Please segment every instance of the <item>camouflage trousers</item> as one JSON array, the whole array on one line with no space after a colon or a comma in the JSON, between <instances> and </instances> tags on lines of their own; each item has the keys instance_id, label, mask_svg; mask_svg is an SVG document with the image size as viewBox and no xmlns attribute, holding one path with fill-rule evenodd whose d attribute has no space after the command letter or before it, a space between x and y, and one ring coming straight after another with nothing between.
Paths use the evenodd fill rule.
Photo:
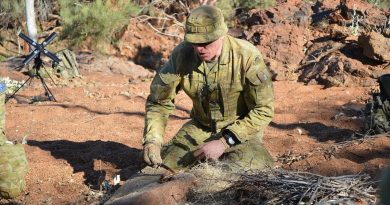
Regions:
<instances>
[{"instance_id":1,"label":"camouflage trousers","mask_svg":"<svg viewBox=\"0 0 390 205\"><path fill-rule=\"evenodd\" d=\"M208 129L191 120L185 124L183 126L169 143L163 147L162 156L164 164L174 170L179 170L188 168L197 163L197 159L194 157L193 153L198 147L206 142L217 139L221 137L220 133L214 134ZM227 165L228 169L233 171L237 170L262 169L273 166L273 160L266 148L262 144L262 133L259 133L258 136L253 139L234 146L227 149L220 158L224 165Z\"/></svg>"}]
</instances>

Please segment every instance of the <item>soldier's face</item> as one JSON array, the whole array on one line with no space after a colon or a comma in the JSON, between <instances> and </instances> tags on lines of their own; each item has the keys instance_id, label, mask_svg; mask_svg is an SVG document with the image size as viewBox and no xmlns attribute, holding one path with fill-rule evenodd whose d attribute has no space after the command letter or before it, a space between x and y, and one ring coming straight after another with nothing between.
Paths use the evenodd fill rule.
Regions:
<instances>
[{"instance_id":1,"label":"soldier's face","mask_svg":"<svg viewBox=\"0 0 390 205\"><path fill-rule=\"evenodd\" d=\"M202 61L211 61L216 59L220 56L222 49L223 41L223 37L220 38L210 43L194 44L192 44L194 49Z\"/></svg>"}]
</instances>

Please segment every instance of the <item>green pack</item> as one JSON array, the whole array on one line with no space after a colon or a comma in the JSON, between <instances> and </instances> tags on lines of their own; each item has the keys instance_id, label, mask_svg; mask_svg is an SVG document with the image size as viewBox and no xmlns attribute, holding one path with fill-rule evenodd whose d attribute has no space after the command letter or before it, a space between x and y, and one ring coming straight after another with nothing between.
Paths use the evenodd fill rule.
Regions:
<instances>
[{"instance_id":1,"label":"green pack","mask_svg":"<svg viewBox=\"0 0 390 205\"><path fill-rule=\"evenodd\" d=\"M379 77L380 93L374 93L372 99L366 104L365 109L365 120L364 124L366 132L371 135L376 134L390 133L390 74L386 74Z\"/></svg>"},{"instance_id":2,"label":"green pack","mask_svg":"<svg viewBox=\"0 0 390 205\"><path fill-rule=\"evenodd\" d=\"M5 124L5 103L4 105L6 87L5 83L0 81L0 198L4 198L9 199L17 197L21 193L25 187L25 176L28 170L26 157L24 149L21 144L13 144L12 142L8 142L4 132Z\"/></svg>"},{"instance_id":3,"label":"green pack","mask_svg":"<svg viewBox=\"0 0 390 205\"><path fill-rule=\"evenodd\" d=\"M5 127L5 105L6 88L7 90L6 86L5 82L4 82L0 80L0 146L4 144L6 140L4 129Z\"/></svg>"},{"instance_id":4,"label":"green pack","mask_svg":"<svg viewBox=\"0 0 390 205\"><path fill-rule=\"evenodd\" d=\"M76 59L76 54L67 48L56 53L57 57L62 60L61 61L55 68L57 74L61 77L65 78L65 79L77 77L80 77L81 75L79 71L79 66Z\"/></svg>"},{"instance_id":5,"label":"green pack","mask_svg":"<svg viewBox=\"0 0 390 205\"><path fill-rule=\"evenodd\" d=\"M19 196L26 186L25 181L25 177L27 173L28 169L27 161L24 149L22 145L20 144L5 143L4 145L0 146L0 198L4 198L9 199Z\"/></svg>"}]
</instances>

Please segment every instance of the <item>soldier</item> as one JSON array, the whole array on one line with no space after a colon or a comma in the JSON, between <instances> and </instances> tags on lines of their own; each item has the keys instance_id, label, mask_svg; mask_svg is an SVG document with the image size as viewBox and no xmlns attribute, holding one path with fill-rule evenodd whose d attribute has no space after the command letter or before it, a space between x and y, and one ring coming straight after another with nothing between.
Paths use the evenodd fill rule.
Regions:
<instances>
[{"instance_id":1,"label":"soldier","mask_svg":"<svg viewBox=\"0 0 390 205\"><path fill-rule=\"evenodd\" d=\"M24 178L28 170L27 166L27 162L24 149L21 144L14 144L7 140L4 132L5 124L5 107L4 103L5 97L6 87L5 83L0 80L0 199L3 198L9 199L17 197L23 190L25 186L25 180Z\"/></svg>"},{"instance_id":2,"label":"soldier","mask_svg":"<svg viewBox=\"0 0 390 205\"><path fill-rule=\"evenodd\" d=\"M388 166L383 172L381 177L380 188L380 193L381 203L382 205L386 205L390 204L390 166Z\"/></svg>"},{"instance_id":3,"label":"soldier","mask_svg":"<svg viewBox=\"0 0 390 205\"><path fill-rule=\"evenodd\" d=\"M149 95L146 104L146 113L143 145L144 145L143 156L146 163L151 166L157 167L162 164L174 170L185 169L201 159L226 160L230 170L247 169L262 169L273 164L272 158L262 143L263 133L274 115L274 99L271 75L267 68L259 51L250 43L244 40L237 39L227 34L228 29L220 9L210 6L201 6L191 12L186 22L186 31L184 39L173 51L168 62L158 72L152 82ZM162 147L165 128L169 114L174 110L174 100L177 93L181 88L191 99L193 103L191 114L191 120L183 125L176 135L166 146Z\"/></svg>"}]
</instances>

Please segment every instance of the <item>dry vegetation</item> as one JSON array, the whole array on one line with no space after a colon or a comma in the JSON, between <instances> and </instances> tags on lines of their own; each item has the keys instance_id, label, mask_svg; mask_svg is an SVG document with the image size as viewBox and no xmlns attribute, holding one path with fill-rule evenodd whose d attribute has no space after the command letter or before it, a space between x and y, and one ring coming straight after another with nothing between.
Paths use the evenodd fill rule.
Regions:
<instances>
[{"instance_id":1,"label":"dry vegetation","mask_svg":"<svg viewBox=\"0 0 390 205\"><path fill-rule=\"evenodd\" d=\"M238 171L234 172L228 171L223 168L223 164L211 165L205 163L197 166L191 171L198 179L197 187L193 189L188 200L193 204L275 204L353 204L360 203L373 205L378 202L376 195L376 183L368 174L347 175L332 177L327 177L305 172L298 172L276 169L261 171Z\"/></svg>"}]
</instances>

